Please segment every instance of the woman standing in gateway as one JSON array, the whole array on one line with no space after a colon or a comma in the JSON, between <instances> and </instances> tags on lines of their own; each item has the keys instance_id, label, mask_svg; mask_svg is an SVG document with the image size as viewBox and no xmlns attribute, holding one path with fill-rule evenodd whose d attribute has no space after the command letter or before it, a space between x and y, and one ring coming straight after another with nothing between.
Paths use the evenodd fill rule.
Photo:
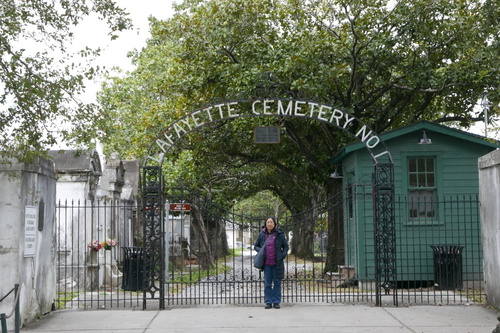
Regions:
<instances>
[{"instance_id":1,"label":"woman standing in gateway","mask_svg":"<svg viewBox=\"0 0 500 333\"><path fill-rule=\"evenodd\" d=\"M265 309L271 309L273 306L276 310L280 308L281 298L281 282L284 277L284 259L288 252L289 247L283 231L278 228L274 218L268 217L254 244L254 248L258 253L265 244L264 281L264 295L266 304Z\"/></svg>"}]
</instances>

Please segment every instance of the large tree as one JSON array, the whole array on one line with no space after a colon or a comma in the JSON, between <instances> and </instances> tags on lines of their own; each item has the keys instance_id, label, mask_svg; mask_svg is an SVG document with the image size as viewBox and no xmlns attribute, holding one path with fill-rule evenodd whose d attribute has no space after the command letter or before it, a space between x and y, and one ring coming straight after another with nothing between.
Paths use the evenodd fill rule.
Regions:
<instances>
[{"instance_id":1,"label":"large tree","mask_svg":"<svg viewBox=\"0 0 500 333\"><path fill-rule=\"evenodd\" d=\"M121 151L125 156L142 157L157 133L179 117L218 98L229 99L247 96L307 99L329 104L350 112L380 133L422 119L466 126L484 118L472 111L477 101L486 90L493 105L498 106L500 74L499 44L500 10L498 2L478 0L351 1L331 0L254 0L215 0L211 1L189 0L179 5L173 18L165 21L151 20L151 37L146 48L134 55L136 70L126 77L112 79L102 92L101 101L107 117L102 124L108 149ZM221 202L227 202L226 197L245 197L262 190L270 190L279 196L291 213L300 213L320 202L339 185L327 176L332 172L331 156L351 139L324 124L285 118L278 121L265 119L240 119L212 126L183 142L183 166L190 177L181 177L192 186L223 189ZM254 145L251 140L253 125L280 125L282 138L279 149L272 145ZM310 226L301 231L305 236L300 255L312 256L312 247L307 245L315 226Z\"/></svg>"},{"instance_id":2,"label":"large tree","mask_svg":"<svg viewBox=\"0 0 500 333\"><path fill-rule=\"evenodd\" d=\"M100 33L109 33L109 38L114 39L119 31L127 29L132 25L126 13L112 0L77 0L73 1L57 0L44 1L40 0L3 0L0 4L0 133L1 162L11 157L23 160L40 155L59 140L88 142L94 137L96 120L99 116L96 105L83 103L78 96L84 91L86 82L91 82L98 73L98 68L87 61L99 53L96 49L84 48L74 56L67 51L74 39L74 27L80 24L87 17L95 15L107 23L109 30Z\"/></svg>"}]
</instances>

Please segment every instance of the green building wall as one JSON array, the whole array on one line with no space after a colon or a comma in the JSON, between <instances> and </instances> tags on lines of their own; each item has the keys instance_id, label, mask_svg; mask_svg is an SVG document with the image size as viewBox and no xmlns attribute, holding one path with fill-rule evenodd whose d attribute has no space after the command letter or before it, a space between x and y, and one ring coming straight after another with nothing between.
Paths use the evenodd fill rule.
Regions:
<instances>
[{"instance_id":1,"label":"green building wall","mask_svg":"<svg viewBox=\"0 0 500 333\"><path fill-rule=\"evenodd\" d=\"M421 122L412 130L411 126L401 131L401 135L388 135L388 139L384 141L392 155L394 166L397 281L434 281L434 252L430 245L462 245L463 280L476 280L481 278L482 266L482 255L478 196L479 190L477 159L495 149L495 144L479 139L475 136L460 132L427 122ZM374 168L373 160L366 149L355 149L343 156L342 163L344 173L343 184L346 189L350 186L356 187L352 213L345 207L345 226L346 264L355 266L359 279L374 279L375 267L373 224L372 175ZM407 160L408 156L434 156L436 160L437 204L437 219L429 219L409 220L407 210ZM418 144L424 129L432 144ZM350 200L345 200L347 206Z\"/></svg>"}]
</instances>

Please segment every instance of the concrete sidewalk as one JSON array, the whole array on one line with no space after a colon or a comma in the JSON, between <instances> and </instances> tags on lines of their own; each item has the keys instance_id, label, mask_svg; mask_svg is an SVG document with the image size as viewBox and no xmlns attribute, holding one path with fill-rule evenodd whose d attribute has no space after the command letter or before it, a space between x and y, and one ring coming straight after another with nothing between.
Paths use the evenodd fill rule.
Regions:
<instances>
[{"instance_id":1,"label":"concrete sidewalk","mask_svg":"<svg viewBox=\"0 0 500 333\"><path fill-rule=\"evenodd\" d=\"M208 305L192 307L176 307L172 309L159 311L125 310L62 310L51 313L20 331L23 332L81 332L134 333L145 332L149 333L170 332L211 332L215 333L234 332L268 332L272 333L319 332L351 333L358 332L400 333L404 332L455 333L492 333L498 322L496 318L499 313L481 306L445 306L377 307L362 305L325 304L283 304L281 309L265 309L259 305L226 305L218 306Z\"/></svg>"}]
</instances>

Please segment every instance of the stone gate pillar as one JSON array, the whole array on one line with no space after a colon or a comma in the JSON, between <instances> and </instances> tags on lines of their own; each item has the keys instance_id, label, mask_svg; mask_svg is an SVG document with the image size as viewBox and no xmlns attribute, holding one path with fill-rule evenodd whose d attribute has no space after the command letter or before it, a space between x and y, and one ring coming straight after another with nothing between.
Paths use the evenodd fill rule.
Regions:
<instances>
[{"instance_id":1,"label":"stone gate pillar","mask_svg":"<svg viewBox=\"0 0 500 333\"><path fill-rule=\"evenodd\" d=\"M500 213L500 199L498 195L500 191L500 150L496 150L478 159L479 173L479 193L481 205L480 209L483 253L483 263L485 290L487 297L487 304L496 308L500 308L500 247L498 243L500 238L500 223L499 219Z\"/></svg>"}]
</instances>

